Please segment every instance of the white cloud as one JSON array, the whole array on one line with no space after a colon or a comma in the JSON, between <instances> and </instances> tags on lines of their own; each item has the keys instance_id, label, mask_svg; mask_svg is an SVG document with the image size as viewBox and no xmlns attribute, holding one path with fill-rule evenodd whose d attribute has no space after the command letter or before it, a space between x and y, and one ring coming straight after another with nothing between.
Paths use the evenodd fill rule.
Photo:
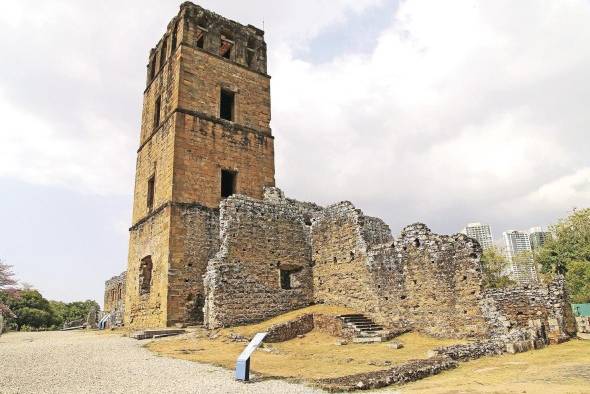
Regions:
<instances>
[{"instance_id":1,"label":"white cloud","mask_svg":"<svg viewBox=\"0 0 590 394\"><path fill-rule=\"evenodd\" d=\"M590 47L581 44L590 40L590 3L585 1L545 2L543 7L534 1L462 1L440 2L409 0L401 4L390 27L382 32L374 51L370 55L344 54L331 62L317 65L299 59L287 50L274 53L273 116L277 147L278 179L287 189L305 197L328 201L350 199L378 205L378 210L390 221L423 219L434 220L442 213L448 220L448 227L457 227L463 222L505 212L504 206L587 163L586 155L590 142L586 135L590 113L579 104L590 99L588 89L575 88L580 84L588 88L587 70L590 66ZM569 199L557 199L550 208L562 212L578 195ZM513 220L536 220L512 215ZM390 200L390 209L383 207Z\"/></svg>"},{"instance_id":2,"label":"white cloud","mask_svg":"<svg viewBox=\"0 0 590 394\"><path fill-rule=\"evenodd\" d=\"M277 147L277 177L280 186L299 197L327 202L342 199L358 201L370 210L394 220L398 211L403 221L448 215L450 222L479 219L469 216L485 211L503 212L501 203L515 201L547 184L589 166L586 157L590 142L585 136L589 116L585 103L590 102L587 73L590 63L589 3L581 0L559 2L458 0L445 2L410 0L401 3L369 51L340 53L336 58L318 65L307 60L312 41L327 30L362 29L350 19L385 4L385 0L275 2L261 0L245 3L210 0L201 4L234 19L260 26L264 17L269 45L273 100L273 124ZM94 193L130 194L139 127L145 60L150 46L160 37L166 23L178 8L178 2L100 3L57 1L50 6L31 1L10 2L3 10L0 23L7 33L0 38L4 54L15 62L4 63L0 83L0 111L6 125L0 132L0 175L43 184L56 184Z\"/></svg>"}]
</instances>

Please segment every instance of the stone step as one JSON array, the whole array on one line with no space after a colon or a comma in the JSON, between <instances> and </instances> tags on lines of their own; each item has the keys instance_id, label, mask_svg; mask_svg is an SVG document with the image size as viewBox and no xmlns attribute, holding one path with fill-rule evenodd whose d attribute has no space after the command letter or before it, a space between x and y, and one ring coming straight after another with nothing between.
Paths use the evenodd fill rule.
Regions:
<instances>
[{"instance_id":1,"label":"stone step","mask_svg":"<svg viewBox=\"0 0 590 394\"><path fill-rule=\"evenodd\" d=\"M375 336L373 337L356 337L352 339L352 342L355 343L375 343L382 342L382 338L379 336Z\"/></svg>"},{"instance_id":2,"label":"stone step","mask_svg":"<svg viewBox=\"0 0 590 394\"><path fill-rule=\"evenodd\" d=\"M370 320L345 320L345 323L350 324L374 324L374 322Z\"/></svg>"},{"instance_id":3,"label":"stone step","mask_svg":"<svg viewBox=\"0 0 590 394\"><path fill-rule=\"evenodd\" d=\"M372 331L370 332L381 331L384 329L381 327L372 327L370 328L355 328L355 331L359 332L363 331L367 332Z\"/></svg>"},{"instance_id":4,"label":"stone step","mask_svg":"<svg viewBox=\"0 0 590 394\"><path fill-rule=\"evenodd\" d=\"M152 330L146 330L133 332L129 337L139 340L148 339L150 338L168 336L177 335L185 333L185 330L181 329L156 329Z\"/></svg>"},{"instance_id":5,"label":"stone step","mask_svg":"<svg viewBox=\"0 0 590 394\"><path fill-rule=\"evenodd\" d=\"M368 332L360 332L359 335L361 337L370 337L379 336L383 338L386 336L386 332L384 331L372 331Z\"/></svg>"},{"instance_id":6,"label":"stone step","mask_svg":"<svg viewBox=\"0 0 590 394\"><path fill-rule=\"evenodd\" d=\"M383 326L373 323L364 323L362 324L354 324L354 326L359 328L364 327L379 327L381 328Z\"/></svg>"}]
</instances>

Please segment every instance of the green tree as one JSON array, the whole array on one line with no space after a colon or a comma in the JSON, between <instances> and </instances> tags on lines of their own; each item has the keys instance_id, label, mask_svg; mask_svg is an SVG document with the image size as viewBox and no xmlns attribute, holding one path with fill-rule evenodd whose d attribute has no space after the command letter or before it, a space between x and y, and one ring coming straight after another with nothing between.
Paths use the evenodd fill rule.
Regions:
<instances>
[{"instance_id":1,"label":"green tree","mask_svg":"<svg viewBox=\"0 0 590 394\"><path fill-rule=\"evenodd\" d=\"M510 286L515 283L505 274L508 267L508 263L505 256L500 249L493 245L492 247L488 248L483 251L481 259L483 273L484 286L490 288L501 288Z\"/></svg>"},{"instance_id":2,"label":"green tree","mask_svg":"<svg viewBox=\"0 0 590 394\"><path fill-rule=\"evenodd\" d=\"M53 324L53 314L50 308L49 301L44 298L37 290L20 290L18 293L5 299L10 308L16 316L12 319L19 329L24 326L27 326L35 329L44 328L50 328Z\"/></svg>"},{"instance_id":3,"label":"green tree","mask_svg":"<svg viewBox=\"0 0 590 394\"><path fill-rule=\"evenodd\" d=\"M92 300L87 300L85 301L78 301L70 303L66 303L58 301L50 301L50 307L53 313L55 321L55 325L60 326L64 324L64 323L87 318L89 311L93 308L98 312L100 308L97 302Z\"/></svg>"},{"instance_id":4,"label":"green tree","mask_svg":"<svg viewBox=\"0 0 590 394\"><path fill-rule=\"evenodd\" d=\"M586 261L570 261L567 265L566 280L566 284L573 303L590 303L590 264Z\"/></svg>"},{"instance_id":5,"label":"green tree","mask_svg":"<svg viewBox=\"0 0 590 394\"><path fill-rule=\"evenodd\" d=\"M37 329L42 328L50 328L53 324L53 315L48 311L25 306L17 310L17 316L16 321L19 328L26 326Z\"/></svg>"},{"instance_id":6,"label":"green tree","mask_svg":"<svg viewBox=\"0 0 590 394\"><path fill-rule=\"evenodd\" d=\"M588 285L590 277L590 208L575 210L565 219L561 220L550 229L554 237L549 238L535 256L536 260L542 267L543 272L550 273L565 274L567 287L573 301L577 302L582 301L586 302L590 301L590 285Z\"/></svg>"},{"instance_id":7,"label":"green tree","mask_svg":"<svg viewBox=\"0 0 590 394\"><path fill-rule=\"evenodd\" d=\"M581 261L590 262L590 209L575 210L565 219L561 220L550 229L554 236L549 238L538 253L536 257L545 272L565 273L568 263L572 261Z\"/></svg>"}]
</instances>

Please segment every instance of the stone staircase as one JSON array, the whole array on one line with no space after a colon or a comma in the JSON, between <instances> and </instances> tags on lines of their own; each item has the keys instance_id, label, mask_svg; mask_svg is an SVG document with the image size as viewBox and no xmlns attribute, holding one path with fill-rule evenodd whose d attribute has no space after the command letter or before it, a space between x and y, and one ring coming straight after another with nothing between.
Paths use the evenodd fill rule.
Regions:
<instances>
[{"instance_id":1,"label":"stone staircase","mask_svg":"<svg viewBox=\"0 0 590 394\"><path fill-rule=\"evenodd\" d=\"M346 314L338 316L346 329L350 329L354 334L352 340L355 343L367 343L382 342L390 339L390 332L380 325L376 324L374 321L362 314Z\"/></svg>"}]
</instances>

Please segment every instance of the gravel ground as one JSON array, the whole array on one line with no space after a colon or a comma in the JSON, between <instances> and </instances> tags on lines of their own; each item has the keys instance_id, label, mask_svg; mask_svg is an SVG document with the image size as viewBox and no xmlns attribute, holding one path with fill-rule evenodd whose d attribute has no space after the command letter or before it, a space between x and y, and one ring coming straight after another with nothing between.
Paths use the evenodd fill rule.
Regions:
<instances>
[{"instance_id":1,"label":"gravel ground","mask_svg":"<svg viewBox=\"0 0 590 394\"><path fill-rule=\"evenodd\" d=\"M255 381L248 383L241 383L234 381L232 372L217 367L180 360L160 357L141 347L144 342L114 335L75 331L71 332L11 333L0 336L0 394L15 393L208 393L321 393L308 387L277 380Z\"/></svg>"}]
</instances>

